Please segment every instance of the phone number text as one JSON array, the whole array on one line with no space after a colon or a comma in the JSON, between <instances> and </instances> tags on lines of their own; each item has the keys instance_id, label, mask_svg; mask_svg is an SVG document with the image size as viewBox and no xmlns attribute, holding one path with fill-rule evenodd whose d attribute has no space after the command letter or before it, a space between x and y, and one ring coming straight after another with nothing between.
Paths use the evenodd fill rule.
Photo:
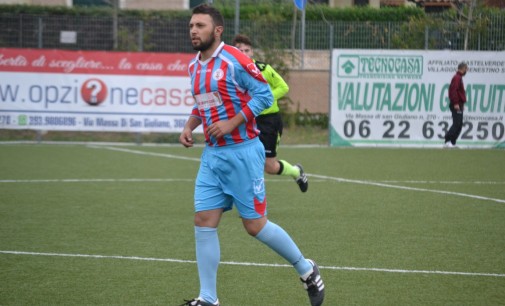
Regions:
<instances>
[{"instance_id":1,"label":"phone number text","mask_svg":"<svg viewBox=\"0 0 505 306\"><path fill-rule=\"evenodd\" d=\"M494 140L500 140L504 138L505 134L505 124L502 122L473 122L467 121L463 123L460 139L467 140L489 140L490 138ZM398 122L391 120L387 120L382 123L383 128L382 135L382 139L411 139L411 133L414 132L409 121L404 120ZM357 121L353 120L346 120L343 125L343 133L346 138L362 138L366 139L372 137L372 123L368 120ZM422 124L421 133L425 139L434 139L432 138L444 139L446 134L450 128L452 123L445 121L433 122L435 121L426 121Z\"/></svg>"}]
</instances>

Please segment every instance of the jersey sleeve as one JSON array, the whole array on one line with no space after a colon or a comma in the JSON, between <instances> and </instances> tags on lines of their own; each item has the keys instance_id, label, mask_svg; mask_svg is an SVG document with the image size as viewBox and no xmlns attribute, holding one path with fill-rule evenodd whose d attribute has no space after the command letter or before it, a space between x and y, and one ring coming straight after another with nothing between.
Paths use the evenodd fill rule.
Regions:
<instances>
[{"instance_id":1,"label":"jersey sleeve","mask_svg":"<svg viewBox=\"0 0 505 306\"><path fill-rule=\"evenodd\" d=\"M201 118L196 102L192 109L190 116L195 117L196 117L201 120Z\"/></svg>"},{"instance_id":2,"label":"jersey sleeve","mask_svg":"<svg viewBox=\"0 0 505 306\"><path fill-rule=\"evenodd\" d=\"M245 90L251 97L250 101L247 104L241 111L247 121L248 121L259 115L263 110L269 108L273 102L273 96L268 84L262 75L261 71L256 66L253 61L241 53L236 57L240 64L240 65L235 66L237 78L236 79L239 86Z\"/></svg>"},{"instance_id":3,"label":"jersey sleeve","mask_svg":"<svg viewBox=\"0 0 505 306\"><path fill-rule=\"evenodd\" d=\"M195 72L196 66L195 62L196 64L197 57L196 57L189 63L188 68L188 74L191 80L192 79ZM195 99L195 102L191 111L190 116L195 117L196 117L201 120L200 111L199 113L198 107Z\"/></svg>"}]
</instances>

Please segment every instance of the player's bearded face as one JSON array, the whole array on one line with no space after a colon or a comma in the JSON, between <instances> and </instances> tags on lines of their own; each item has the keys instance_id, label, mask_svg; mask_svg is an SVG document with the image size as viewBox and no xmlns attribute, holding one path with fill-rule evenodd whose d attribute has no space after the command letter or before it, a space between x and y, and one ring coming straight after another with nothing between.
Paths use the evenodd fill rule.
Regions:
<instances>
[{"instance_id":1,"label":"player's bearded face","mask_svg":"<svg viewBox=\"0 0 505 306\"><path fill-rule=\"evenodd\" d=\"M196 40L192 40L192 42L194 50L199 51L205 51L209 49L214 43L216 39L215 39L214 35L210 34L205 38L201 38L195 41Z\"/></svg>"},{"instance_id":2,"label":"player's bearded face","mask_svg":"<svg viewBox=\"0 0 505 306\"><path fill-rule=\"evenodd\" d=\"M192 16L190 23L190 36L191 40L194 50L199 51L206 51L215 43L216 39L214 35L215 27L210 16L201 14L197 14Z\"/></svg>"}]
</instances>

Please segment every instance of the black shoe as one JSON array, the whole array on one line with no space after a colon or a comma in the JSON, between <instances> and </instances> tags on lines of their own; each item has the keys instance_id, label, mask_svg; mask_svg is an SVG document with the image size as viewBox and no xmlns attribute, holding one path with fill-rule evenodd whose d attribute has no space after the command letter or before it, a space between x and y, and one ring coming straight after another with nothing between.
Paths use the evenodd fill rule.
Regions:
<instances>
[{"instance_id":1,"label":"black shoe","mask_svg":"<svg viewBox=\"0 0 505 306\"><path fill-rule=\"evenodd\" d=\"M319 271L317 264L312 260L308 259L308 261L312 264L314 272L304 281L302 278L301 280L305 289L307 290L311 306L319 306L323 304L325 294L324 291L324 284Z\"/></svg>"},{"instance_id":2,"label":"black shoe","mask_svg":"<svg viewBox=\"0 0 505 306\"><path fill-rule=\"evenodd\" d=\"M220 306L219 302L217 300L216 304L211 304L213 303L206 302L199 297L191 300L185 300L185 303L184 303L179 306Z\"/></svg>"},{"instance_id":3,"label":"black shoe","mask_svg":"<svg viewBox=\"0 0 505 306\"><path fill-rule=\"evenodd\" d=\"M297 164L293 166L296 167L300 170L300 176L297 178L295 180L299 187L302 192L306 192L308 188L308 179L305 173L301 164Z\"/></svg>"}]
</instances>

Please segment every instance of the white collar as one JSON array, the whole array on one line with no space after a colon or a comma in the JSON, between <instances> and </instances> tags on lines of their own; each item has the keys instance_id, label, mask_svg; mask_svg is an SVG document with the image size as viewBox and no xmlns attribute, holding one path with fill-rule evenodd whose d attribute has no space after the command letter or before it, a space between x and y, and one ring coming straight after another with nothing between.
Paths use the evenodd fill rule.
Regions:
<instances>
[{"instance_id":1,"label":"white collar","mask_svg":"<svg viewBox=\"0 0 505 306\"><path fill-rule=\"evenodd\" d=\"M217 57L219 53L220 53L224 46L225 45L224 42L221 42L213 53L211 57L204 61L201 61L200 59L201 55L201 51L199 51L196 57L199 62L203 65L207 64L211 59Z\"/></svg>"}]
</instances>

